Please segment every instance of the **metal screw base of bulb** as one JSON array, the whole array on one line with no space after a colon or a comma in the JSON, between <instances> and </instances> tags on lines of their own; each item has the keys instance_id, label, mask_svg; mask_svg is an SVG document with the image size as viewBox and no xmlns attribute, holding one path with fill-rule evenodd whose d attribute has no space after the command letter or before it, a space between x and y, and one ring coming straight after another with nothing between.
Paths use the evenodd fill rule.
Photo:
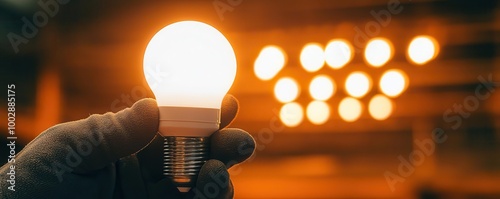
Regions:
<instances>
[{"instance_id":1,"label":"metal screw base of bulb","mask_svg":"<svg viewBox=\"0 0 500 199\"><path fill-rule=\"evenodd\" d=\"M195 185L198 174L203 164L208 160L209 152L209 139L206 137L176 137L173 136L169 137L164 137L164 175L172 180L172 181L178 188L182 192L186 192Z\"/></svg>"}]
</instances>

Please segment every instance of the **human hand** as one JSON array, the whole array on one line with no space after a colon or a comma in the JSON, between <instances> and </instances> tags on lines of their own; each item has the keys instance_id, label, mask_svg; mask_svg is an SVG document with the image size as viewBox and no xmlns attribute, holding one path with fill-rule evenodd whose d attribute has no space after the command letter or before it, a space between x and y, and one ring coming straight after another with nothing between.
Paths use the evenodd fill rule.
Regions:
<instances>
[{"instance_id":1,"label":"human hand","mask_svg":"<svg viewBox=\"0 0 500 199\"><path fill-rule=\"evenodd\" d=\"M236 116L238 109L238 103L233 96L229 95L224 98L221 111L221 129L211 136L210 159L203 165L198 176L196 187L186 194L182 193L162 175L163 165L163 138L157 134L158 126L158 108L154 99L144 99L136 102L133 107L121 111L117 113L108 113L101 115L93 115L85 119L57 125L48 129L32 141L17 155L15 164L16 178L16 191L7 190L6 180L2 179L0 189L2 198L233 198L233 189L227 169L251 156L255 147L255 142L249 134L240 129L226 128ZM4 174L8 172L10 163L0 168L0 173Z\"/></svg>"}]
</instances>

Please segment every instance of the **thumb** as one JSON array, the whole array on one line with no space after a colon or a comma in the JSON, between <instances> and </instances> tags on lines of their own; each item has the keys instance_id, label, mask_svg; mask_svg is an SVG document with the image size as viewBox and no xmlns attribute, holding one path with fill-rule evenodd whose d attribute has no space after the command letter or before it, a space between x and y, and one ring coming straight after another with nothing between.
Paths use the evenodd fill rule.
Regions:
<instances>
[{"instance_id":1,"label":"thumb","mask_svg":"<svg viewBox=\"0 0 500 199\"><path fill-rule=\"evenodd\" d=\"M75 172L87 172L100 169L122 157L127 156L138 151L147 145L157 133L158 123L158 110L155 99L144 99L137 102L130 108L125 109L117 113L108 113L101 115L93 115L85 119L58 125L49 129L38 137L26 147L32 148L36 151L49 151L52 158L64 162L73 163L69 165L75 168Z\"/></svg>"}]
</instances>

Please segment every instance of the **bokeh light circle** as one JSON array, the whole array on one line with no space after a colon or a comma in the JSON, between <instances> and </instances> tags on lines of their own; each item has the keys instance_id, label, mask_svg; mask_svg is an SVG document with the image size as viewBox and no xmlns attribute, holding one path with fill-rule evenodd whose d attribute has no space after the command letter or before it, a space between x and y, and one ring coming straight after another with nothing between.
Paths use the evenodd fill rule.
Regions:
<instances>
[{"instance_id":1,"label":"bokeh light circle","mask_svg":"<svg viewBox=\"0 0 500 199\"><path fill-rule=\"evenodd\" d=\"M430 61L436 57L438 53L439 49L439 45L435 39L429 36L416 36L411 42L408 48L408 56L412 62L418 65L422 65Z\"/></svg>"},{"instance_id":2,"label":"bokeh light circle","mask_svg":"<svg viewBox=\"0 0 500 199\"><path fill-rule=\"evenodd\" d=\"M354 55L353 51L354 51L352 46L348 41L340 39L337 39L330 41L327 45L325 49L325 60L328 66L329 66L334 69L339 69L343 67L352 60L352 59Z\"/></svg>"},{"instance_id":3,"label":"bokeh light circle","mask_svg":"<svg viewBox=\"0 0 500 199\"><path fill-rule=\"evenodd\" d=\"M277 100L283 103L285 103L293 101L297 98L300 92L300 89L298 84L297 81L292 78L288 77L283 77L278 80L274 88L274 93Z\"/></svg>"},{"instance_id":4,"label":"bokeh light circle","mask_svg":"<svg viewBox=\"0 0 500 199\"><path fill-rule=\"evenodd\" d=\"M304 112L302 106L299 104L295 102L289 102L291 103L284 104L280 110L280 119L285 126L290 127L295 127L299 125L303 120L304 116Z\"/></svg>"},{"instance_id":5,"label":"bokeh light circle","mask_svg":"<svg viewBox=\"0 0 500 199\"><path fill-rule=\"evenodd\" d=\"M282 70L285 65L287 60L285 52L279 47L270 45L263 48L254 63L254 73L259 79L264 81L269 80L273 78Z\"/></svg>"},{"instance_id":6,"label":"bokeh light circle","mask_svg":"<svg viewBox=\"0 0 500 199\"><path fill-rule=\"evenodd\" d=\"M366 73L358 71L351 73L347 78L345 83L345 87L346 91L349 95L353 97L360 98L366 95L370 90L372 86L372 82L370 78Z\"/></svg>"},{"instance_id":7,"label":"bokeh light circle","mask_svg":"<svg viewBox=\"0 0 500 199\"><path fill-rule=\"evenodd\" d=\"M368 108L369 113L374 119L379 120L384 120L388 118L391 114L393 110L393 104L391 100L385 96L381 94L377 94L370 100Z\"/></svg>"},{"instance_id":8,"label":"bokeh light circle","mask_svg":"<svg viewBox=\"0 0 500 199\"><path fill-rule=\"evenodd\" d=\"M309 85L309 91L312 98L316 100L323 100L323 101L327 100L331 98L335 92L336 88L335 84L331 78L325 75L319 75L315 77L314 77L310 84Z\"/></svg>"},{"instance_id":9,"label":"bokeh light circle","mask_svg":"<svg viewBox=\"0 0 500 199\"><path fill-rule=\"evenodd\" d=\"M338 111L340 116L344 121L349 122L353 122L357 120L361 115L363 107L360 101L354 98L350 97L345 97L339 104L339 106Z\"/></svg>"},{"instance_id":10,"label":"bokeh light circle","mask_svg":"<svg viewBox=\"0 0 500 199\"><path fill-rule=\"evenodd\" d=\"M403 71L396 69L393 69L386 71L382 76L379 83L380 90L386 95L390 97L396 97L400 95L405 91L408 86L409 82L409 80L407 76Z\"/></svg>"},{"instance_id":11,"label":"bokeh light circle","mask_svg":"<svg viewBox=\"0 0 500 199\"><path fill-rule=\"evenodd\" d=\"M330 116L330 108L329 106L326 102L322 101L313 101L308 104L308 105L306 109L306 115L309 121L315 125L319 125L323 124L327 122Z\"/></svg>"},{"instance_id":12,"label":"bokeh light circle","mask_svg":"<svg viewBox=\"0 0 500 199\"><path fill-rule=\"evenodd\" d=\"M384 65L392 58L393 54L393 49L392 45L389 40L382 38L375 38L371 40L370 40L367 45L364 53L365 59L368 63L370 65L374 67L380 67Z\"/></svg>"},{"instance_id":13,"label":"bokeh light circle","mask_svg":"<svg viewBox=\"0 0 500 199\"><path fill-rule=\"evenodd\" d=\"M304 47L301 52L300 57L300 61L302 66L306 71L311 72L315 72L321 69L323 66L325 62L324 52L323 48L320 44L314 43L309 43L304 46Z\"/></svg>"}]
</instances>

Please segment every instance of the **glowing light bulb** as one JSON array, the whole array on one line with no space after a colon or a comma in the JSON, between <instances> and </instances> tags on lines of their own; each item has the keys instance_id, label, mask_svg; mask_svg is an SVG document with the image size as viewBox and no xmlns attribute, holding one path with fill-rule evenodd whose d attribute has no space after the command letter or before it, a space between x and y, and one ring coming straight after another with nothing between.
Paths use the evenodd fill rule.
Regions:
<instances>
[{"instance_id":1,"label":"glowing light bulb","mask_svg":"<svg viewBox=\"0 0 500 199\"><path fill-rule=\"evenodd\" d=\"M204 23L193 21L182 21L166 26L154 35L145 50L143 66L146 79L156 98L159 108L159 132L165 139L165 150L164 175L170 178L177 186L181 192L187 192L194 184L200 168L208 157L208 137L219 128L221 101L233 83L236 72L236 59L232 47L226 38L217 30L211 26Z\"/></svg>"}]
</instances>

